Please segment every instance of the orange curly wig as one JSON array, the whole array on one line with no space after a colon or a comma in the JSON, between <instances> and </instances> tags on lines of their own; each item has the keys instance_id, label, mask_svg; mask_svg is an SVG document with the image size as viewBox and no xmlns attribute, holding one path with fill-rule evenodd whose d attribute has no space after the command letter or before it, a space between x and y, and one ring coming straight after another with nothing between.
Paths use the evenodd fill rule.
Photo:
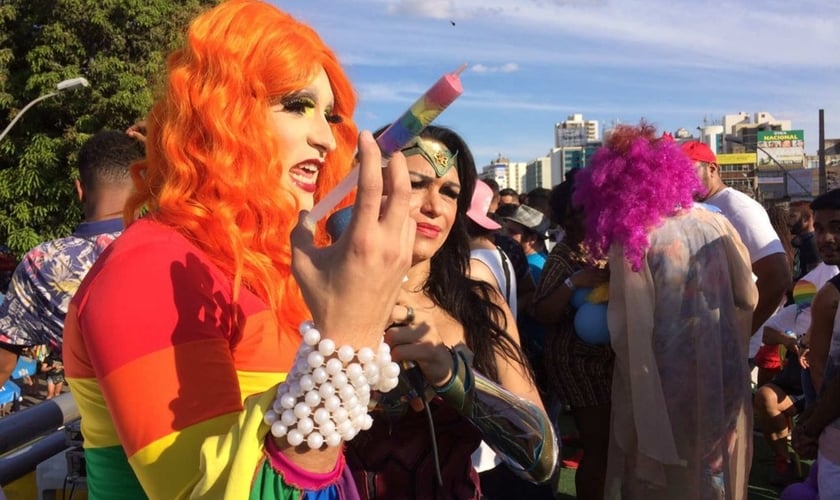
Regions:
<instances>
[{"instance_id":1,"label":"orange curly wig","mask_svg":"<svg viewBox=\"0 0 840 500\"><path fill-rule=\"evenodd\" d=\"M318 179L315 201L328 191L350 170L358 132L352 120L356 98L348 79L336 57L313 30L270 4L254 0L230 0L198 16L190 26L186 45L168 56L166 85L147 118L147 159L133 166L132 175L137 192L126 206L127 218L145 209L156 220L176 228L206 252L218 267L231 276L235 300L242 285L263 298L274 311L282 328L295 328L309 313L291 273L290 233L300 209L281 177L280 147L269 118L271 101L307 86L323 67L329 79L335 100L333 112L342 118L341 123L331 125L338 148L328 154ZM319 227L318 242L327 241Z\"/></svg>"}]
</instances>

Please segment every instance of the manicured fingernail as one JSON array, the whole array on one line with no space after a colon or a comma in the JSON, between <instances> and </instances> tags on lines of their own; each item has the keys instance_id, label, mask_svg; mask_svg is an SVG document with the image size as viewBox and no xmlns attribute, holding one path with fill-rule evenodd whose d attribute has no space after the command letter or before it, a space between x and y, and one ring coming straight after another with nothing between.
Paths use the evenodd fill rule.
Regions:
<instances>
[{"instance_id":1,"label":"manicured fingernail","mask_svg":"<svg viewBox=\"0 0 840 500\"><path fill-rule=\"evenodd\" d=\"M313 221L310 217L308 213L304 216L302 223L305 228L311 232L315 232L316 226L316 221Z\"/></svg>"}]
</instances>

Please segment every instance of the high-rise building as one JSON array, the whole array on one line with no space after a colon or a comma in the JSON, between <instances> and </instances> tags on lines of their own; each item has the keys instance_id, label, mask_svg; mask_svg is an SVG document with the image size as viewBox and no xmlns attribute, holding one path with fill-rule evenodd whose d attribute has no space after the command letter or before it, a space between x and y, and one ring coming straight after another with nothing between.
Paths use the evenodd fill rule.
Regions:
<instances>
[{"instance_id":1,"label":"high-rise building","mask_svg":"<svg viewBox=\"0 0 840 500\"><path fill-rule=\"evenodd\" d=\"M505 161L504 163L500 162L494 162L483 167L479 173L479 178L483 180L491 179L496 182L500 189L504 189L508 187L508 176L507 174L509 162Z\"/></svg>"},{"instance_id":2,"label":"high-rise building","mask_svg":"<svg viewBox=\"0 0 840 500\"><path fill-rule=\"evenodd\" d=\"M563 181L567 172L575 168L581 168L585 167L596 150L601 146L601 142L591 142L582 146L574 146L553 148L549 154L551 161L551 185L543 187L551 187Z\"/></svg>"},{"instance_id":3,"label":"high-rise building","mask_svg":"<svg viewBox=\"0 0 840 500\"><path fill-rule=\"evenodd\" d=\"M500 154L495 160L480 169L479 178L484 179L492 179L496 181L500 189L511 188L515 190L519 193L524 193L523 188L526 183L526 168L528 164L524 162L510 162L508 158L504 157Z\"/></svg>"},{"instance_id":4,"label":"high-rise building","mask_svg":"<svg viewBox=\"0 0 840 500\"><path fill-rule=\"evenodd\" d=\"M778 120L767 112L755 112L751 121L749 116L745 111L734 115L724 115L723 120L723 151L728 152L738 151L743 148L753 151L756 149L758 132L771 131L788 131L792 129L790 120ZM735 138L737 142L725 140L728 138Z\"/></svg>"},{"instance_id":5,"label":"high-rise building","mask_svg":"<svg viewBox=\"0 0 840 500\"><path fill-rule=\"evenodd\" d=\"M543 156L526 163L524 181L522 187L518 192L525 193L537 188L546 188L550 189L553 185L552 172L552 159L547 156Z\"/></svg>"},{"instance_id":6,"label":"high-rise building","mask_svg":"<svg viewBox=\"0 0 840 500\"><path fill-rule=\"evenodd\" d=\"M533 172L527 176L529 189L540 187L550 188L564 180L567 172L572 169L584 167L596 149L601 145L600 138L600 128L598 120L585 120L582 114L577 113L569 115L566 120L555 124L555 147L548 152L547 158L551 164L548 168L538 159L531 163ZM535 162L541 162L538 166Z\"/></svg>"},{"instance_id":7,"label":"high-rise building","mask_svg":"<svg viewBox=\"0 0 840 500\"><path fill-rule=\"evenodd\" d=\"M555 147L582 147L589 143L599 141L600 137L599 125L597 120L584 120L582 114L573 114L568 116L567 120L555 124Z\"/></svg>"},{"instance_id":8,"label":"high-rise building","mask_svg":"<svg viewBox=\"0 0 840 500\"><path fill-rule=\"evenodd\" d=\"M509 162L507 170L507 177L508 187L512 188L521 194L522 193L527 192L526 185L526 170L528 163L524 162Z\"/></svg>"}]
</instances>

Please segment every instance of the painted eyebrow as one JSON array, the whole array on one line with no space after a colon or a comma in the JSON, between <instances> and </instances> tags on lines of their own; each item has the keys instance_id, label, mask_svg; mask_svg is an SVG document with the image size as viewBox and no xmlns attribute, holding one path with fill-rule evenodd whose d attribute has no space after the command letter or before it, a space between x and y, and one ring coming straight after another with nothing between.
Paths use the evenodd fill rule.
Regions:
<instances>
[{"instance_id":1,"label":"painted eyebrow","mask_svg":"<svg viewBox=\"0 0 840 500\"><path fill-rule=\"evenodd\" d=\"M428 182L434 180L434 177L414 171L409 171L409 175L414 175L421 178L424 182ZM462 184L452 181L447 181L444 185L448 187L452 187L460 189Z\"/></svg>"}]
</instances>

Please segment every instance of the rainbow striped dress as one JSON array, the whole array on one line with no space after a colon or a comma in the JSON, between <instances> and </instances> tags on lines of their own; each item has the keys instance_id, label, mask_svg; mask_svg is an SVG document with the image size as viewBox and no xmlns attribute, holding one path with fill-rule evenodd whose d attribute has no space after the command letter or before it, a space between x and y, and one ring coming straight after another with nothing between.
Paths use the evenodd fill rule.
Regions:
<instances>
[{"instance_id":1,"label":"rainbow striped dress","mask_svg":"<svg viewBox=\"0 0 840 500\"><path fill-rule=\"evenodd\" d=\"M266 303L243 288L234 305L230 281L200 250L177 231L151 220L137 221L101 255L76 293L67 315L64 333L64 357L67 377L81 414L90 498L287 498L356 498L356 491L341 458L331 474L315 475L293 468L271 444L262 416L272 403L276 385L284 379L301 339L296 332L283 335Z\"/></svg>"}]
</instances>

